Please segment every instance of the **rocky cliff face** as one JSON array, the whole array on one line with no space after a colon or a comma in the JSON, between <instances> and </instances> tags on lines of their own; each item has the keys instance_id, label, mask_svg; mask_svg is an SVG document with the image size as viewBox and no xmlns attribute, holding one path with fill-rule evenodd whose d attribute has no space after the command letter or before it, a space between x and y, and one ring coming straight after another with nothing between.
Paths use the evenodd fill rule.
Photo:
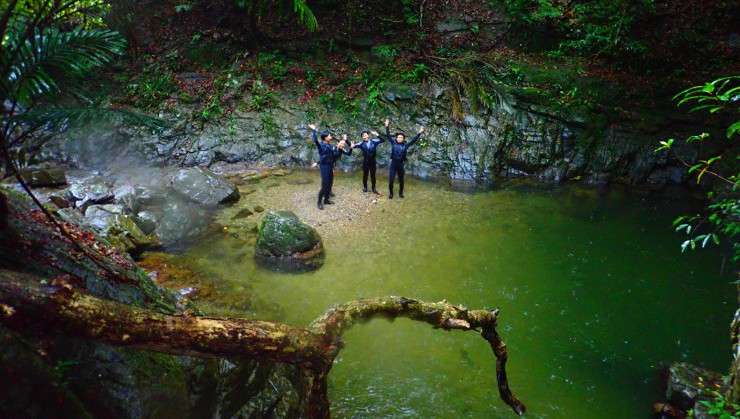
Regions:
<instances>
[{"instance_id":1,"label":"rocky cliff face","mask_svg":"<svg viewBox=\"0 0 740 419\"><path fill-rule=\"evenodd\" d=\"M369 105L352 112L341 112L319 101L302 104L295 97L278 97L270 108L257 112L238 111L217 121L199 123L191 122L186 104L160 116L170 123L170 128L160 135L126 126L93 135L88 129L67 132L48 152L49 157L76 165L107 165L110 158L131 158L133 150L148 162L190 166L210 166L219 162L274 166L308 166L318 158L307 125L312 123L335 134L348 133L351 140L359 140L359 132L364 129L374 129L384 134L383 119L391 118L391 134L400 129L413 136L420 125L426 125L426 131L419 143L411 148L406 172L424 177L442 177L488 181L503 177L532 177L540 180L557 182L580 178L598 184L619 180L634 183L683 183L687 178L687 172L676 156L690 163L696 160L696 151L688 147L674 149L674 155L654 154L658 141L671 136L665 129L653 127L648 131L633 122L617 126L600 126L594 122L599 115L571 115L568 111L549 108L512 96L507 103L475 113L470 112L459 122L450 122L450 106L442 89L429 88L425 94L404 86L386 87L381 105L372 110ZM360 158L354 156L340 160L339 168L345 170L358 169L362 163ZM388 166L388 144L380 146L378 157L380 166Z\"/></svg>"}]
</instances>

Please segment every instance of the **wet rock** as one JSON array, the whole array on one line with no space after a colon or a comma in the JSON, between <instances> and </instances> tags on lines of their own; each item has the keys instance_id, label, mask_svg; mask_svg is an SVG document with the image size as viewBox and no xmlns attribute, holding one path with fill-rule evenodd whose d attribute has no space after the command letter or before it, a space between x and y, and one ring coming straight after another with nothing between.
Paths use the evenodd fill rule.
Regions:
<instances>
[{"instance_id":1,"label":"wet rock","mask_svg":"<svg viewBox=\"0 0 740 419\"><path fill-rule=\"evenodd\" d=\"M32 187L55 186L65 185L67 181L64 168L26 168L19 171L20 175L27 184Z\"/></svg>"},{"instance_id":2,"label":"wet rock","mask_svg":"<svg viewBox=\"0 0 740 419\"><path fill-rule=\"evenodd\" d=\"M49 200L60 209L70 208L72 206L72 202L70 202L69 195L66 192L62 193L54 193L49 196Z\"/></svg>"},{"instance_id":3,"label":"wet rock","mask_svg":"<svg viewBox=\"0 0 740 419\"><path fill-rule=\"evenodd\" d=\"M92 204L110 202L114 199L114 195L105 181L101 178L95 178L90 181L74 184L70 186L69 191L72 198L76 203L77 207L85 208Z\"/></svg>"},{"instance_id":4,"label":"wet rock","mask_svg":"<svg viewBox=\"0 0 740 419\"><path fill-rule=\"evenodd\" d=\"M253 213L252 211L246 208L245 208L241 210L238 213L232 217L233 220L246 218L254 214Z\"/></svg>"},{"instance_id":5,"label":"wet rock","mask_svg":"<svg viewBox=\"0 0 740 419\"><path fill-rule=\"evenodd\" d=\"M147 248L151 245L151 241L138 226L131 217L121 214L114 214L105 229L103 235L115 246L121 248L133 255L137 255Z\"/></svg>"},{"instance_id":6,"label":"wet rock","mask_svg":"<svg viewBox=\"0 0 740 419\"><path fill-rule=\"evenodd\" d=\"M137 224L144 234L149 235L157 229L158 221L157 217L149 211L142 211L138 213L133 218Z\"/></svg>"},{"instance_id":7,"label":"wet rock","mask_svg":"<svg viewBox=\"0 0 740 419\"><path fill-rule=\"evenodd\" d=\"M715 398L713 392L721 390L722 382L722 378L721 374L685 363L675 363L670 366L666 393L666 397L673 406L685 412L693 408L697 401L702 400L706 400Z\"/></svg>"},{"instance_id":8,"label":"wet rock","mask_svg":"<svg viewBox=\"0 0 740 419\"><path fill-rule=\"evenodd\" d=\"M123 206L119 205L93 205L86 209L84 223L89 226L102 233L115 214L123 214Z\"/></svg>"},{"instance_id":9,"label":"wet rock","mask_svg":"<svg viewBox=\"0 0 740 419\"><path fill-rule=\"evenodd\" d=\"M260 227L255 254L258 261L263 265L279 271L301 271L318 269L323 263L324 252L321 238L315 229L299 220L295 214L289 211L274 212L270 210L264 218Z\"/></svg>"},{"instance_id":10,"label":"wet rock","mask_svg":"<svg viewBox=\"0 0 740 419\"><path fill-rule=\"evenodd\" d=\"M134 188L136 198L138 203L142 205L153 205L163 203L165 200L166 192L163 190L159 190L155 188L143 185L136 185Z\"/></svg>"},{"instance_id":11,"label":"wet rock","mask_svg":"<svg viewBox=\"0 0 740 419\"><path fill-rule=\"evenodd\" d=\"M127 208L129 213L135 213L139 210L139 206L140 206L135 187L130 185L127 185L117 188L113 191L114 197L117 203L123 205Z\"/></svg>"},{"instance_id":12,"label":"wet rock","mask_svg":"<svg viewBox=\"0 0 740 419\"><path fill-rule=\"evenodd\" d=\"M133 218L123 214L125 208L121 205L96 205L88 208L85 217L83 224L91 227L97 231L114 246L136 256L151 245L151 241L143 231L139 227Z\"/></svg>"},{"instance_id":13,"label":"wet rock","mask_svg":"<svg viewBox=\"0 0 740 419\"><path fill-rule=\"evenodd\" d=\"M204 206L214 206L225 203L237 201L240 197L238 189L231 183L207 169L196 167L195 168L181 169L171 178L171 188L179 194L187 198Z\"/></svg>"},{"instance_id":14,"label":"wet rock","mask_svg":"<svg viewBox=\"0 0 740 419\"><path fill-rule=\"evenodd\" d=\"M169 204L165 207L157 229L157 233L163 242L169 242L195 238L206 230L209 221L205 211L183 202L175 202Z\"/></svg>"}]
</instances>

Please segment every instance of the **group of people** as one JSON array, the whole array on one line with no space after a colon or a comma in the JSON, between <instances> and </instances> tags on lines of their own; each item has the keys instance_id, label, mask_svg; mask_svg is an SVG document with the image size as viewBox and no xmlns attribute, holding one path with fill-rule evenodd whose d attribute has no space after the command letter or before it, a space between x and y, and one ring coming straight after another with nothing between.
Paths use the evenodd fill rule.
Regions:
<instances>
[{"instance_id":1,"label":"group of people","mask_svg":"<svg viewBox=\"0 0 740 419\"><path fill-rule=\"evenodd\" d=\"M320 139L314 124L308 124L313 134L313 140L319 152L319 161L312 166L319 165L322 181L318 197L318 208L323 211L324 205L333 204L330 198L335 196L332 191L334 166L342 154L351 155L353 149L357 148L361 149L363 156L363 192L368 192L368 175L370 175L372 193L379 194L376 188L376 171L377 167L376 158L378 145L388 140L391 144L391 158L389 178L389 200L394 198L394 183L397 174L399 182L399 197L404 198L404 165L409 147L417 142L424 130L424 126L420 126L418 134L409 142L405 141L405 133L401 132L395 133L395 143L390 135L389 120L385 119L386 138L381 137L376 131L362 131L360 135L362 141L358 143L350 142L347 149L347 135L343 134L337 145L331 145L333 137L328 131L321 132ZM371 139L370 134L376 137Z\"/></svg>"}]
</instances>

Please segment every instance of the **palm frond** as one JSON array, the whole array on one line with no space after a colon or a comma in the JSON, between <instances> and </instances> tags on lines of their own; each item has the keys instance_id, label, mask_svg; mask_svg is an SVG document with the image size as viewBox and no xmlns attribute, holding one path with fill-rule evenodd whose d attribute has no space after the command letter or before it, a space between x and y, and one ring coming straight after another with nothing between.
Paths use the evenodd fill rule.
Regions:
<instances>
[{"instance_id":1,"label":"palm frond","mask_svg":"<svg viewBox=\"0 0 740 419\"><path fill-rule=\"evenodd\" d=\"M123 53L125 41L117 32L105 30L76 29L64 32L53 29L44 29L15 47L11 46L4 51L0 60L4 65L9 64L3 74L0 94L5 98L22 103L28 103L43 95L62 91L65 86L59 80L79 78L93 69L104 65L112 60L115 56Z\"/></svg>"},{"instance_id":2,"label":"palm frond","mask_svg":"<svg viewBox=\"0 0 740 419\"><path fill-rule=\"evenodd\" d=\"M298 20L305 25L309 32L314 32L318 30L318 22L315 16L312 11L308 6L306 0L294 0L294 11L298 17Z\"/></svg>"},{"instance_id":3,"label":"palm frond","mask_svg":"<svg viewBox=\"0 0 740 419\"><path fill-rule=\"evenodd\" d=\"M490 108L497 106L507 111L511 109L510 100L503 84L499 80L499 76L505 72L505 68L499 63L498 57L492 54L482 54L474 52L469 52L453 57L440 57L436 56L428 57L432 67L431 80L442 86L447 86L446 90L451 107L450 119L457 122L461 121L464 116L463 98L465 98L472 113L477 113L481 107Z\"/></svg>"},{"instance_id":4,"label":"palm frond","mask_svg":"<svg viewBox=\"0 0 740 419\"><path fill-rule=\"evenodd\" d=\"M52 132L62 131L72 127L92 123L101 123L120 124L144 126L158 133L162 132L166 124L160 119L129 110L121 109L111 109L94 106L82 107L68 107L46 106L44 107L37 107L28 111L10 118L9 122L16 125L21 125L29 129L39 130L40 129Z\"/></svg>"}]
</instances>

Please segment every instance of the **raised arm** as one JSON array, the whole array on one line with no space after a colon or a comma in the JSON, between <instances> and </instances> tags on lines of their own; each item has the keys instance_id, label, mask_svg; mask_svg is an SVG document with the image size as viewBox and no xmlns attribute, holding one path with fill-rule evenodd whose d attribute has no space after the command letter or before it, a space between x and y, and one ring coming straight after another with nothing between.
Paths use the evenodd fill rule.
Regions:
<instances>
[{"instance_id":1,"label":"raised arm","mask_svg":"<svg viewBox=\"0 0 740 419\"><path fill-rule=\"evenodd\" d=\"M316 126L313 124L309 124L308 127L312 130L313 140L318 149L319 147L320 149L320 144L318 139L318 135L316 130Z\"/></svg>"},{"instance_id":2,"label":"raised arm","mask_svg":"<svg viewBox=\"0 0 740 419\"><path fill-rule=\"evenodd\" d=\"M379 144L385 142L385 138L384 138L376 131L371 131L371 134L376 137L373 141L377 144Z\"/></svg>"},{"instance_id":3,"label":"raised arm","mask_svg":"<svg viewBox=\"0 0 740 419\"><path fill-rule=\"evenodd\" d=\"M352 151L353 146L354 148L354 143L350 143L350 147L345 148L344 146L348 145L347 144L347 135L343 134L341 138L342 140L340 144L341 145L339 148L340 152L346 155L351 155Z\"/></svg>"}]
</instances>

